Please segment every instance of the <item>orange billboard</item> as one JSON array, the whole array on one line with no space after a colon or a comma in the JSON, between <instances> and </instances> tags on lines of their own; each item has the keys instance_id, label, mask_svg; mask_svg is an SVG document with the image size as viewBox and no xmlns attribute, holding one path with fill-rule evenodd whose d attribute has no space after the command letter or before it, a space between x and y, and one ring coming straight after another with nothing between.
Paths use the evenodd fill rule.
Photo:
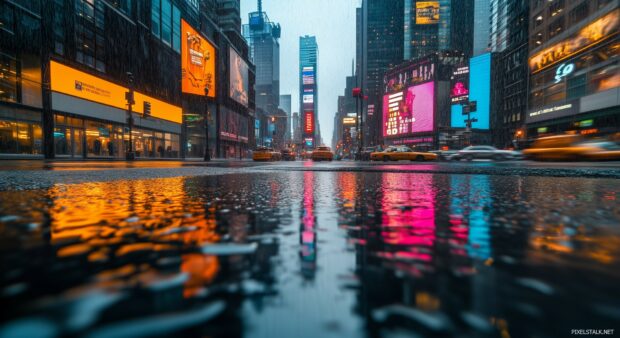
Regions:
<instances>
[{"instance_id":1,"label":"orange billboard","mask_svg":"<svg viewBox=\"0 0 620 338\"><path fill-rule=\"evenodd\" d=\"M216 56L215 47L203 37L184 20L181 23L182 38L181 55L182 79L182 92L204 96L205 94L205 87L209 89L208 96L214 98L216 94L216 79L215 66Z\"/></svg>"},{"instance_id":2,"label":"orange billboard","mask_svg":"<svg viewBox=\"0 0 620 338\"><path fill-rule=\"evenodd\" d=\"M50 65L51 90L60 93L121 109L127 109L127 103L125 99L125 94L129 89L67 66L51 60ZM135 105L133 107L133 111L137 113L143 113L144 102L151 102L151 117L159 118L177 123L182 123L182 108L173 105L140 93L135 91L134 96Z\"/></svg>"}]
</instances>

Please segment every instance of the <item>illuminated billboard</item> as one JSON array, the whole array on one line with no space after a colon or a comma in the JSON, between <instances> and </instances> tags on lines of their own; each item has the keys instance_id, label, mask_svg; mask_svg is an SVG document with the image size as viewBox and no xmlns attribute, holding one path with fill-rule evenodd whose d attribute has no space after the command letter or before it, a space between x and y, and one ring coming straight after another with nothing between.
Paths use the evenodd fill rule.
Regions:
<instances>
[{"instance_id":1,"label":"illuminated billboard","mask_svg":"<svg viewBox=\"0 0 620 338\"><path fill-rule=\"evenodd\" d=\"M314 67L303 67L302 70L302 83L305 85L311 85L315 83Z\"/></svg>"},{"instance_id":2,"label":"illuminated billboard","mask_svg":"<svg viewBox=\"0 0 620 338\"><path fill-rule=\"evenodd\" d=\"M386 94L383 99L383 137L394 137L407 135L420 132L431 132L434 128L434 103L435 99L434 92L434 82L428 82L423 84L412 86L402 91L391 94Z\"/></svg>"},{"instance_id":3,"label":"illuminated billboard","mask_svg":"<svg viewBox=\"0 0 620 338\"><path fill-rule=\"evenodd\" d=\"M182 32L181 55L182 79L182 92L192 94L205 96L205 88L209 89L208 97L215 98L216 92L216 75L215 68L216 56L215 47L188 24L185 20L181 20L181 27Z\"/></svg>"},{"instance_id":4,"label":"illuminated billboard","mask_svg":"<svg viewBox=\"0 0 620 338\"><path fill-rule=\"evenodd\" d=\"M314 130L314 112L312 111L305 111L304 114L304 130L306 134L313 134Z\"/></svg>"},{"instance_id":5,"label":"illuminated billboard","mask_svg":"<svg viewBox=\"0 0 620 338\"><path fill-rule=\"evenodd\" d=\"M127 102L125 98L125 94L129 89L89 74L64 65L54 61L50 61L50 70L51 90L60 93L94 102L124 110L127 109ZM143 113L144 103L147 102L151 104L151 117L159 118L177 123L182 123L182 110L181 108L143 94L138 92L134 92L134 100L133 111L140 114Z\"/></svg>"},{"instance_id":6,"label":"illuminated billboard","mask_svg":"<svg viewBox=\"0 0 620 338\"><path fill-rule=\"evenodd\" d=\"M470 59L469 92L469 102L477 101L477 108L475 112L470 113L470 117L478 120L472 123L472 129L489 129L490 102L491 90L491 64L492 62L491 53L487 53ZM466 127L466 122L467 116L462 114L462 108L461 103L451 105L451 127L458 128L462 128Z\"/></svg>"},{"instance_id":7,"label":"illuminated billboard","mask_svg":"<svg viewBox=\"0 0 620 338\"><path fill-rule=\"evenodd\" d=\"M607 39L617 33L620 22L620 9L616 9L589 24L568 38L561 41L548 48L544 49L532 56L529 60L529 65L532 72L535 73L549 66L567 58L591 46Z\"/></svg>"},{"instance_id":8,"label":"illuminated billboard","mask_svg":"<svg viewBox=\"0 0 620 338\"><path fill-rule=\"evenodd\" d=\"M468 98L469 94L469 66L459 66L454 69L451 78L451 84L450 95L452 103L466 102Z\"/></svg>"},{"instance_id":9,"label":"illuminated billboard","mask_svg":"<svg viewBox=\"0 0 620 338\"><path fill-rule=\"evenodd\" d=\"M229 47L230 55L230 79L229 94L231 98L247 107L248 105L248 92L249 84L248 75L249 69L247 64L232 47Z\"/></svg>"},{"instance_id":10,"label":"illuminated billboard","mask_svg":"<svg viewBox=\"0 0 620 338\"><path fill-rule=\"evenodd\" d=\"M431 24L435 24L439 23L439 10L440 6L438 1L417 1L415 10L416 16L416 24L420 25Z\"/></svg>"},{"instance_id":11,"label":"illuminated billboard","mask_svg":"<svg viewBox=\"0 0 620 338\"><path fill-rule=\"evenodd\" d=\"M342 120L343 125L348 126L355 126L357 122L357 118L355 117L344 117Z\"/></svg>"}]
</instances>

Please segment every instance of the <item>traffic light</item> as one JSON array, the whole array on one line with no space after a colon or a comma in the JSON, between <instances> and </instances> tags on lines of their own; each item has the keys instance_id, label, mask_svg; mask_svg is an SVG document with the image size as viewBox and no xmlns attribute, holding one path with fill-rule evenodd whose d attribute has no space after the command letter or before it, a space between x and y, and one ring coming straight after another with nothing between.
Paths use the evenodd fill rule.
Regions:
<instances>
[{"instance_id":1,"label":"traffic light","mask_svg":"<svg viewBox=\"0 0 620 338\"><path fill-rule=\"evenodd\" d=\"M151 115L151 104L150 102L144 101L143 104L143 113L144 117L152 116Z\"/></svg>"}]
</instances>

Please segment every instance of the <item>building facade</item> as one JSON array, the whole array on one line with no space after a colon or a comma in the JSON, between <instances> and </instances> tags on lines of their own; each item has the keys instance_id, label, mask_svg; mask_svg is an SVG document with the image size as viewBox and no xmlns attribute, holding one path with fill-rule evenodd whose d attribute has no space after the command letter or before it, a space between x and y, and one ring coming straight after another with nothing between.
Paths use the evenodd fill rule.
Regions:
<instances>
[{"instance_id":1,"label":"building facade","mask_svg":"<svg viewBox=\"0 0 620 338\"><path fill-rule=\"evenodd\" d=\"M528 58L529 2L517 0L495 0L491 2L493 9L490 21L494 23L492 44L491 49L499 54L501 71L501 85L493 87L503 99L498 104L496 117L492 124L493 132L493 143L498 147L509 147L520 148L524 146L525 136L524 131L525 115L527 110L528 86Z\"/></svg>"},{"instance_id":2,"label":"building facade","mask_svg":"<svg viewBox=\"0 0 620 338\"><path fill-rule=\"evenodd\" d=\"M253 96L248 89L240 95L246 98L244 105L234 106L222 95L229 95L230 71L222 66L230 48L237 49L246 67L242 78L248 83L253 80L252 67L248 65L247 47L224 34L218 24L217 5L214 1L199 2L190 0L110 1L99 0L1 1L0 56L4 65L0 79L0 153L2 157L23 156L54 158L92 158L121 159L131 150L137 158L178 158L192 156L203 157L205 152L206 124L215 156L221 142L221 112L229 110L247 119L253 104ZM191 52L202 55L200 59L190 58Z\"/></svg>"},{"instance_id":3,"label":"building facade","mask_svg":"<svg viewBox=\"0 0 620 338\"><path fill-rule=\"evenodd\" d=\"M403 51L404 60L417 59L438 51L449 50L462 52L468 57L472 55L474 31L474 0L444 0L430 1L404 0L404 28Z\"/></svg>"},{"instance_id":4,"label":"building facade","mask_svg":"<svg viewBox=\"0 0 620 338\"><path fill-rule=\"evenodd\" d=\"M310 149L320 145L320 136L318 120L318 46L315 36L300 36L299 63L300 67L299 72L299 86L300 90L299 97L299 105L302 131L303 135L303 148Z\"/></svg>"},{"instance_id":5,"label":"building facade","mask_svg":"<svg viewBox=\"0 0 620 338\"><path fill-rule=\"evenodd\" d=\"M528 138L567 132L603 136L620 132L620 84L619 57L620 38L618 33L620 25L619 0L575 1L553 0L555 1L533 1L530 8L529 55L529 108L525 117Z\"/></svg>"}]
</instances>

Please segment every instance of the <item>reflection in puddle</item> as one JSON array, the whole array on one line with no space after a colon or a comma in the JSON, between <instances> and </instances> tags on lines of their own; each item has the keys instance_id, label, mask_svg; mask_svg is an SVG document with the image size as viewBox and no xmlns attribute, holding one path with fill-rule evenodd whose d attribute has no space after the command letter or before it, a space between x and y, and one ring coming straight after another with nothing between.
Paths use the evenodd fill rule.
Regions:
<instances>
[{"instance_id":1,"label":"reflection in puddle","mask_svg":"<svg viewBox=\"0 0 620 338\"><path fill-rule=\"evenodd\" d=\"M129 332L177 336L243 337L347 337L438 336L488 337L565 336L574 327L607 328L620 321L618 309L620 272L620 210L616 200L620 187L616 180L400 173L345 173L304 171L62 185L43 191L0 192L0 263L4 269L0 281L0 300L11 312L3 318L0 336L18 333L33 336L91 335L110 337Z\"/></svg>"}]
</instances>

